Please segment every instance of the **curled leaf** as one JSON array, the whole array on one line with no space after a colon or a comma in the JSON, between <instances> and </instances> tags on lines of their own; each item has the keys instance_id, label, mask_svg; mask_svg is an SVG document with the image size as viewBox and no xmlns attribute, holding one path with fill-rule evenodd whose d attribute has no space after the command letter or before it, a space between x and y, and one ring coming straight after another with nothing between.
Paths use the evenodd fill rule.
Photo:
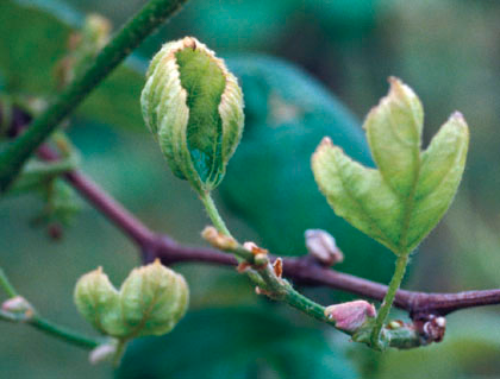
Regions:
<instances>
[{"instance_id":1,"label":"curled leaf","mask_svg":"<svg viewBox=\"0 0 500 379\"><path fill-rule=\"evenodd\" d=\"M181 40L165 44L153 59L147 73L147 81L141 96L142 111L146 124L157 139L170 167L176 176L188 180L195 190L199 193L212 190L220 183L225 173L227 163L234 152L240 140L243 129L243 95L234 75L227 70L225 63L203 44L190 36Z\"/></svg>"}]
</instances>

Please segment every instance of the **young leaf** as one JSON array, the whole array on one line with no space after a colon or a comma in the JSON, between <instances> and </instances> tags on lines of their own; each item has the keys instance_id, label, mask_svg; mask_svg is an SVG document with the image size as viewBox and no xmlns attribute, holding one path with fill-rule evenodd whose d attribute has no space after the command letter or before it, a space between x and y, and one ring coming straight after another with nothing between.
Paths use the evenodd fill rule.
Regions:
<instances>
[{"instance_id":1,"label":"young leaf","mask_svg":"<svg viewBox=\"0 0 500 379\"><path fill-rule=\"evenodd\" d=\"M358 121L347 108L316 79L298 67L286 61L268 56L251 54L234 56L226 60L231 71L238 77L245 95L245 134L228 168L227 174L220 188L221 199L227 209L255 232L259 244L282 256L298 256L305 253L304 232L311 228L325 230L334 236L340 249L348 253L349 257L335 267L338 270L380 282L388 282L392 275L394 265L391 255L384 253L387 249L352 226L325 206L325 199L318 190L310 165L310 158L323 136L328 135L354 159L367 166L374 167L367 143Z\"/></svg>"},{"instance_id":2,"label":"young leaf","mask_svg":"<svg viewBox=\"0 0 500 379\"><path fill-rule=\"evenodd\" d=\"M132 330L136 330L135 336L152 335L161 335L170 331L184 315L187 309L188 297L187 285L183 277L164 267L158 261L153 264L133 270L122 286L120 293L121 308L124 322Z\"/></svg>"},{"instance_id":3,"label":"young leaf","mask_svg":"<svg viewBox=\"0 0 500 379\"><path fill-rule=\"evenodd\" d=\"M74 298L79 312L98 330L103 334L125 340L141 336L152 335L161 335L170 331L184 315L187 309L189 293L187 285L183 277L156 261L155 263L133 270L122 285L121 290L117 291L101 268L85 275L77 282Z\"/></svg>"},{"instance_id":4,"label":"young leaf","mask_svg":"<svg viewBox=\"0 0 500 379\"><path fill-rule=\"evenodd\" d=\"M320 189L337 214L365 233L389 248L396 254L409 254L437 224L448 208L455 194L464 170L469 138L467 125L461 114L455 112L441 128L425 152L421 152L421 138L423 122L423 112L419 99L409 87L396 78L390 78L391 88L388 96L382 99L379 105L370 112L364 124L370 148L378 169L369 169L352 160L327 137L323 140L312 159L313 172Z\"/></svg>"},{"instance_id":5,"label":"young leaf","mask_svg":"<svg viewBox=\"0 0 500 379\"><path fill-rule=\"evenodd\" d=\"M228 71L223 61L203 44L190 36L181 40L165 44L153 59L147 73L147 81L141 96L141 105L146 124L157 140L174 174L183 179L187 179L196 191L201 194L216 188L223 178L227 164L239 143L243 129L244 118L243 113L243 95L235 77Z\"/></svg>"}]
</instances>

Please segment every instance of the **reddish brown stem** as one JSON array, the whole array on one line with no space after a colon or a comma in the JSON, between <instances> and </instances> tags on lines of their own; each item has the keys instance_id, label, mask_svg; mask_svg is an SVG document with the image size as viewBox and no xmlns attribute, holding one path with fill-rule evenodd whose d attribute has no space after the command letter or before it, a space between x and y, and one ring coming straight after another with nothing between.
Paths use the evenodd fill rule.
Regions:
<instances>
[{"instance_id":1,"label":"reddish brown stem","mask_svg":"<svg viewBox=\"0 0 500 379\"><path fill-rule=\"evenodd\" d=\"M63 177L91 204L119 228L140 247L143 254L143 259L149 261L157 257L161 259L164 264L171 265L186 262L199 262L216 265L237 266L236 259L229 255L209 248L184 246L177 243L168 236L160 235L153 232L90 179L78 171L71 171ZM387 286L320 266L315 260L308 256L296 258L284 258L283 263L283 275L300 285L324 286L380 301L385 297ZM445 315L457 310L479 306L500 304L500 290L489 290L454 293L429 293L400 290L396 293L395 306L408 312L412 315L430 314ZM57 160L57 154L44 144L38 151L39 156L46 160Z\"/></svg>"},{"instance_id":2,"label":"reddish brown stem","mask_svg":"<svg viewBox=\"0 0 500 379\"><path fill-rule=\"evenodd\" d=\"M217 265L236 266L236 259L229 255L209 248L184 246L177 243L168 236L156 234L89 178L79 171L71 171L64 175L65 180L69 183L94 207L115 225L139 247L144 261L150 261L159 257L164 264L171 265L186 262L199 262ZM347 274L342 273L320 266L310 255L297 258L284 258L283 263L283 275L298 284L316 286L324 286L380 301L384 298L387 291L387 286ZM500 304L500 289L473 291L454 293L428 293L400 290L396 294L394 305L399 308L408 311L411 316L419 317L426 314L439 315L445 315L457 310L479 306ZM23 110L17 110L7 132L12 137L17 136L29 121L30 117ZM44 160L51 161L58 159L58 154L47 145L42 145L38 151L38 156ZM2 111L0 107L0 117Z\"/></svg>"}]
</instances>

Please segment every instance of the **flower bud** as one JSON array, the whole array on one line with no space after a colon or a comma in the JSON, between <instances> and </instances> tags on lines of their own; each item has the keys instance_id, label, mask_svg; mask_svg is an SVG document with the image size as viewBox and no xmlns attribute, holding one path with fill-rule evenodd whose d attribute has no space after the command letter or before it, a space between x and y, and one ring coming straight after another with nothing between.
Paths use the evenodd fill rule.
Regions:
<instances>
[{"instance_id":1,"label":"flower bud","mask_svg":"<svg viewBox=\"0 0 500 379\"><path fill-rule=\"evenodd\" d=\"M305 231L306 246L310 255L314 257L318 262L325 266L333 266L334 264L342 262L344 258L343 254L337 246L335 239L332 235L325 231L320 229L310 229Z\"/></svg>"},{"instance_id":2,"label":"flower bud","mask_svg":"<svg viewBox=\"0 0 500 379\"><path fill-rule=\"evenodd\" d=\"M242 134L244 121L242 92L233 74L228 71L223 61L215 57L214 52L191 36L181 40L165 44L153 59L147 73L147 81L141 96L142 112L147 125L159 143L168 163L174 174L182 179L187 179L198 193L210 191L220 183L225 173L227 163L237 147Z\"/></svg>"},{"instance_id":3,"label":"flower bud","mask_svg":"<svg viewBox=\"0 0 500 379\"><path fill-rule=\"evenodd\" d=\"M358 329L366 322L368 318L372 318L376 317L376 311L373 305L363 300L358 300L356 301L348 302L329 306L325 310L325 316L334 321L337 328L352 332L356 331Z\"/></svg>"},{"instance_id":4,"label":"flower bud","mask_svg":"<svg viewBox=\"0 0 500 379\"><path fill-rule=\"evenodd\" d=\"M91 351L89 355L89 362L94 365L105 361L110 360L115 357L117 350L116 340L109 343L100 345Z\"/></svg>"},{"instance_id":5,"label":"flower bud","mask_svg":"<svg viewBox=\"0 0 500 379\"><path fill-rule=\"evenodd\" d=\"M2 303L1 309L6 312L13 314L21 315L28 318L33 315L33 309L30 303L24 298L20 296L16 296L7 300Z\"/></svg>"},{"instance_id":6,"label":"flower bud","mask_svg":"<svg viewBox=\"0 0 500 379\"><path fill-rule=\"evenodd\" d=\"M124 282L119 292L115 289L101 268L83 276L77 283L75 290L75 302L80 313L97 329L104 334L125 340L130 338L148 335L161 335L170 331L184 315L187 309L189 293L187 285L183 277L170 269L162 266L158 260L152 264L133 270Z\"/></svg>"}]
</instances>

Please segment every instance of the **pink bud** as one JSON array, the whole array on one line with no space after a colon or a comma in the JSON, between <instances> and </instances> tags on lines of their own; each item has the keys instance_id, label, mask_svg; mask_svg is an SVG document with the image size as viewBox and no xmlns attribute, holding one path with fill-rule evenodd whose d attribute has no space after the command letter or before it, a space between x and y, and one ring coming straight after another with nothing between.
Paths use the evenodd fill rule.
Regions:
<instances>
[{"instance_id":1,"label":"pink bud","mask_svg":"<svg viewBox=\"0 0 500 379\"><path fill-rule=\"evenodd\" d=\"M27 302L27 300L20 296L16 296L16 297L11 298L3 302L1 307L3 311L5 311L11 313L26 313L31 311L32 309L31 305Z\"/></svg>"},{"instance_id":2,"label":"pink bud","mask_svg":"<svg viewBox=\"0 0 500 379\"><path fill-rule=\"evenodd\" d=\"M325 231L320 229L308 229L305 233L306 246L310 254L320 263L325 266L333 266L334 264L342 262L344 258L342 253L336 244L335 238Z\"/></svg>"},{"instance_id":3,"label":"pink bud","mask_svg":"<svg viewBox=\"0 0 500 379\"><path fill-rule=\"evenodd\" d=\"M368 318L376 317L376 311L374 306L366 301L362 300L355 301L328 306L325 310L325 316L334 321L337 328L352 332L360 328L367 319Z\"/></svg>"}]
</instances>

